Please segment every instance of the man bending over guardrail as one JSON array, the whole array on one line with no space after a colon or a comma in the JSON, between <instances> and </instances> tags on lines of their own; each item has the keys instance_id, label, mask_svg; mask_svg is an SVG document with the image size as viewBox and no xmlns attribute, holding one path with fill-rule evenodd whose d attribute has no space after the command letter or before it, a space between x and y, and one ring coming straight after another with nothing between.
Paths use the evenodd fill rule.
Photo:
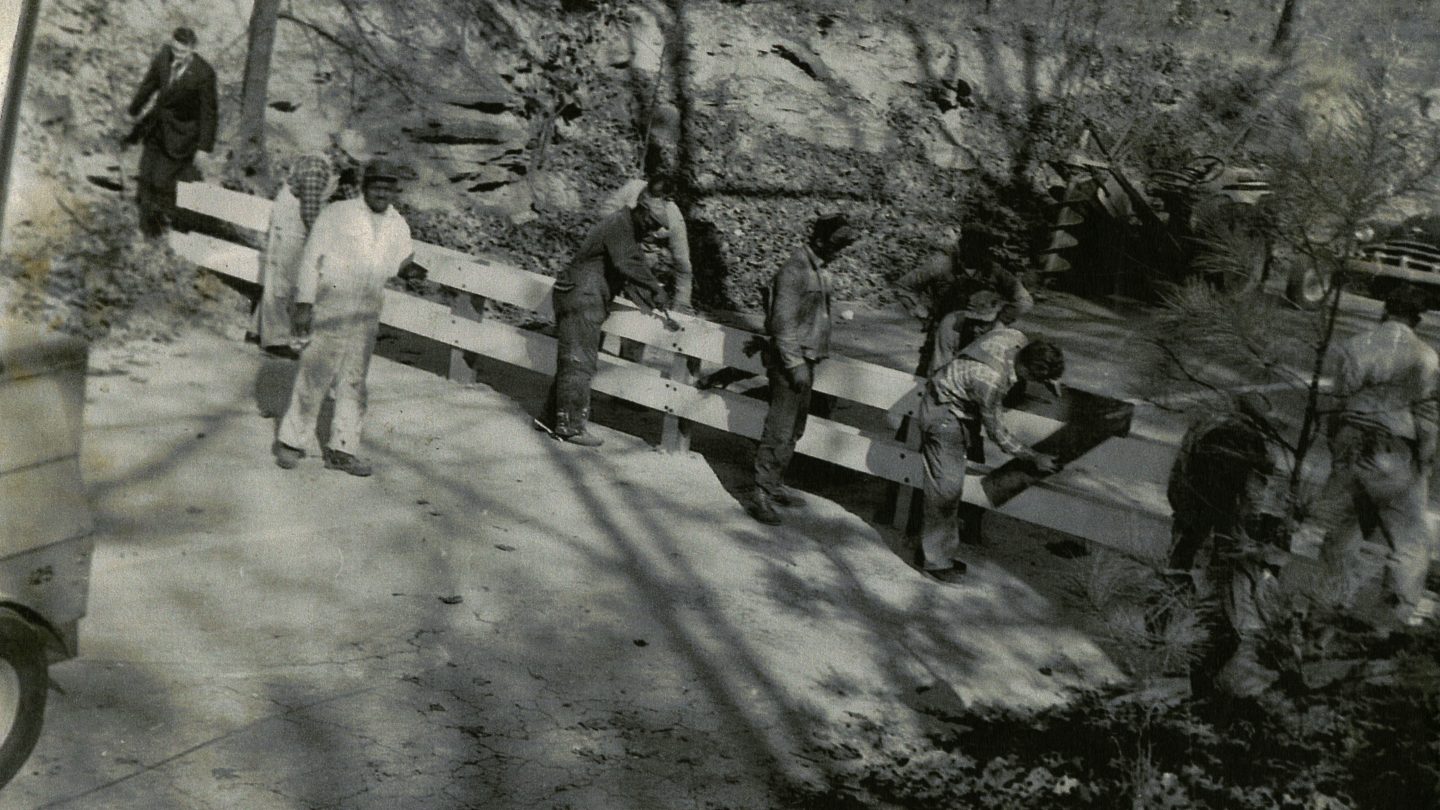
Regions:
<instances>
[{"instance_id":1,"label":"man bending over guardrail","mask_svg":"<svg viewBox=\"0 0 1440 810\"><path fill-rule=\"evenodd\" d=\"M924 496L922 548L924 572L942 582L954 583L966 572L967 564L955 558L959 547L960 511L967 466L967 446L971 433L969 422L978 421L1001 450L1016 458L1029 460L1042 472L1053 472L1059 467L1054 458L1022 445L1003 424L1003 397L1020 380L1035 381L1052 388L1064 371L1064 355L1058 346L1043 340L1028 342L1026 336L1011 327L998 326L961 350L957 358L932 373L920 410L921 448L924 461Z\"/></svg>"},{"instance_id":2,"label":"man bending over guardrail","mask_svg":"<svg viewBox=\"0 0 1440 810\"><path fill-rule=\"evenodd\" d=\"M601 446L603 440L587 432L590 409L591 382L597 370L602 327L614 297L621 291L644 311L665 307L667 301L663 286L647 266L638 243L662 227L666 216L664 202L642 191L635 205L610 214L591 230L568 266L560 274L552 290L557 323L556 373L543 415L537 424L562 441L589 447Z\"/></svg>"}]
</instances>

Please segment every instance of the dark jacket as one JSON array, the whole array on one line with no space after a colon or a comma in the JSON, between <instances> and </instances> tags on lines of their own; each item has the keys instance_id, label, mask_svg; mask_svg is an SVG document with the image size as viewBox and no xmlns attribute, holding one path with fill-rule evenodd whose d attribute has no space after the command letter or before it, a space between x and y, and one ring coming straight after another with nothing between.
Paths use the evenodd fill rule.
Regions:
<instances>
[{"instance_id":1,"label":"dark jacket","mask_svg":"<svg viewBox=\"0 0 1440 810\"><path fill-rule=\"evenodd\" d=\"M828 356L831 332L831 287L829 278L816 255L807 246L796 250L773 278L767 303L766 332L772 339L775 351L782 365L787 368L797 366L806 360L819 360Z\"/></svg>"},{"instance_id":2,"label":"dark jacket","mask_svg":"<svg viewBox=\"0 0 1440 810\"><path fill-rule=\"evenodd\" d=\"M170 45L165 45L156 55L129 106L130 115L138 115L153 95L155 101L149 112L139 121L126 139L127 144L143 140L148 148L157 148L173 160L190 160L197 151L210 152L214 148L217 125L217 100L216 77L212 68L199 54L193 54L186 69L173 83L169 82L173 55Z\"/></svg>"},{"instance_id":3,"label":"dark jacket","mask_svg":"<svg viewBox=\"0 0 1440 810\"><path fill-rule=\"evenodd\" d=\"M960 258L954 250L942 257L937 257L897 279L896 283L902 290L919 297L927 312L926 319L927 327L932 328L949 313L968 308L969 298L981 290L989 290L998 294L1010 310L1002 312L1001 321L1010 323L1032 305L1030 295L1018 277L993 262L986 263L972 275L961 272Z\"/></svg>"},{"instance_id":4,"label":"dark jacket","mask_svg":"<svg viewBox=\"0 0 1440 810\"><path fill-rule=\"evenodd\" d=\"M558 276L554 288L556 295L574 305L601 306L606 312L615 295L622 292L644 311L664 303L662 285L647 265L638 243L632 209L625 208L606 217L589 232L571 262Z\"/></svg>"}]
</instances>

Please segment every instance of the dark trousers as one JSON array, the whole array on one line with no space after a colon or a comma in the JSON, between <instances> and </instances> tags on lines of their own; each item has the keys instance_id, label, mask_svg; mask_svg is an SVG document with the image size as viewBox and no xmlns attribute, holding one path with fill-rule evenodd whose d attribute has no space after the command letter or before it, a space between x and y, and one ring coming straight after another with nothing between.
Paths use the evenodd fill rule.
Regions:
<instances>
[{"instance_id":1,"label":"dark trousers","mask_svg":"<svg viewBox=\"0 0 1440 810\"><path fill-rule=\"evenodd\" d=\"M175 220L177 185L180 180L196 180L201 179L193 164L193 156L182 160L168 157L159 145L147 142L142 153L138 174L137 193L137 203L140 229L146 237L157 237L163 235L166 229Z\"/></svg>"},{"instance_id":2,"label":"dark trousers","mask_svg":"<svg viewBox=\"0 0 1440 810\"><path fill-rule=\"evenodd\" d=\"M958 419L949 407L927 395L922 401L919 417L922 456L924 461L924 488L922 541L923 565L926 570L942 570L953 566L960 542L964 485L968 463L967 448L970 432L967 424Z\"/></svg>"},{"instance_id":3,"label":"dark trousers","mask_svg":"<svg viewBox=\"0 0 1440 810\"><path fill-rule=\"evenodd\" d=\"M598 369L598 357L606 311L603 301L589 297L557 294L554 299L557 316L557 340L556 373L545 409L556 432L562 435L573 435L584 431L589 417L592 380Z\"/></svg>"},{"instance_id":4,"label":"dark trousers","mask_svg":"<svg viewBox=\"0 0 1440 810\"><path fill-rule=\"evenodd\" d=\"M795 448L805 429L812 395L811 387L792 387L779 363L775 362L767 365L770 400L763 431L754 461L756 489L761 493L772 496L783 489L785 472L794 454ZM813 375L814 361L806 361Z\"/></svg>"}]
</instances>

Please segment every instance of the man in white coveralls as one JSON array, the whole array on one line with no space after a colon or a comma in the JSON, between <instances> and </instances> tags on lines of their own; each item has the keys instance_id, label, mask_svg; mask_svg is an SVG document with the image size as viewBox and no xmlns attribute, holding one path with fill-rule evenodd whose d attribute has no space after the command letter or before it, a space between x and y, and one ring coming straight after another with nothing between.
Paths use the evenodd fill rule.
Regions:
<instances>
[{"instance_id":1,"label":"man in white coveralls","mask_svg":"<svg viewBox=\"0 0 1440 810\"><path fill-rule=\"evenodd\" d=\"M371 465L357 456L366 402L366 375L375 344L385 282L410 265L413 250L409 225L392 205L399 193L400 169L388 160L376 159L364 167L361 198L333 203L321 212L307 241L296 282L294 324L297 332L311 332L311 340L301 354L296 382L277 436L276 463L285 470L295 467L313 442L320 408L327 394L334 394L334 411L329 439L323 454L324 466L358 476L371 475Z\"/></svg>"}]
</instances>

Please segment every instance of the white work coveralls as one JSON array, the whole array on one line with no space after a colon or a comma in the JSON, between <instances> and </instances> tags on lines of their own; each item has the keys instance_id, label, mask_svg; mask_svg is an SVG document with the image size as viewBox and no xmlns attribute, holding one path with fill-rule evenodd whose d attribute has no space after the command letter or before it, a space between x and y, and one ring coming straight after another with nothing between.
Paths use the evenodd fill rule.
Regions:
<instances>
[{"instance_id":1,"label":"white work coveralls","mask_svg":"<svg viewBox=\"0 0 1440 810\"><path fill-rule=\"evenodd\" d=\"M256 308L254 330L258 335L262 347L288 346L298 349L303 342L293 335L290 317L290 307L294 299L296 276L306 242L306 233L299 200L285 183L277 194L273 204L265 248L261 256L260 275L262 290L260 305Z\"/></svg>"},{"instance_id":2,"label":"white work coveralls","mask_svg":"<svg viewBox=\"0 0 1440 810\"><path fill-rule=\"evenodd\" d=\"M385 283L403 267L413 252L409 225L393 207L376 216L361 198L332 203L319 214L306 245L297 278L295 301L314 304L311 341L302 354L290 403L279 429L278 440L294 448L312 449L319 409L326 395L333 393L335 405L328 448L353 455L357 453L366 401L365 381L377 333Z\"/></svg>"},{"instance_id":3,"label":"white work coveralls","mask_svg":"<svg viewBox=\"0 0 1440 810\"><path fill-rule=\"evenodd\" d=\"M1386 320L1373 330L1348 339L1341 347L1337 387L1343 402L1330 443L1333 458L1330 476L1315 508L1318 523L1329 531L1321 553L1333 570L1349 582L1347 591L1354 592L1354 555L1357 522L1366 539L1382 542L1387 550L1384 587L1402 621L1411 619L1422 595L1434 540L1427 513L1428 477L1437 449L1437 395L1440 391L1440 358L1407 324Z\"/></svg>"}]
</instances>

